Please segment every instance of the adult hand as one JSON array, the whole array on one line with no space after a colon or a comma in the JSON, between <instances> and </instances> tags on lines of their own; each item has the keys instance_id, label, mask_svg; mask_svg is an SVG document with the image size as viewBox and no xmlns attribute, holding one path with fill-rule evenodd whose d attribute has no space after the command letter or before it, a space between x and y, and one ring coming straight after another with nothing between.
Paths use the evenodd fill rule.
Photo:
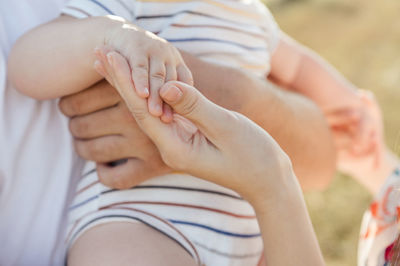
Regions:
<instances>
[{"instance_id":1,"label":"adult hand","mask_svg":"<svg viewBox=\"0 0 400 266\"><path fill-rule=\"evenodd\" d=\"M139 125L143 130L153 141L159 150L163 159L171 168L191 174L222 185L237 191L250 201L255 196L265 198L285 188L293 176L290 160L277 143L260 127L241 114L227 110L211 102L191 86L180 82L168 82L161 88L160 95L164 102L170 105L174 109L173 122L165 123L148 112L146 99L141 98L135 91L130 76L130 68L126 60L119 53L112 52L108 54L108 62L103 62L116 87ZM295 178L291 181L296 184Z\"/></svg>"},{"instance_id":2,"label":"adult hand","mask_svg":"<svg viewBox=\"0 0 400 266\"><path fill-rule=\"evenodd\" d=\"M102 81L87 90L71 95L62 98L59 105L60 109L66 116L70 118L70 129L71 133L74 138L74 143L77 153L84 159L97 162L97 171L99 176L100 182L110 187L120 189L129 188L147 179L170 172L170 170L163 162L158 151L152 142L141 130L138 126L124 103L115 89L105 81ZM112 166L108 163L119 160L129 158L116 166Z\"/></svg>"},{"instance_id":3,"label":"adult hand","mask_svg":"<svg viewBox=\"0 0 400 266\"><path fill-rule=\"evenodd\" d=\"M262 234L267 265L289 265L295 261L302 265L324 265L322 257L306 208L299 185L293 171L289 158L271 136L260 127L243 115L225 109L211 102L194 88L184 83L173 81L164 84L160 91L160 95L164 102L170 105L174 112L172 122L166 123L159 118L151 115L147 108L147 100L139 97L134 90L130 74L130 68L126 60L116 52L108 53L108 62L101 62L111 67L106 67L107 71L112 77L114 84L141 128L153 140L160 152L164 161L174 169L180 170L235 190L251 203L255 210ZM296 223L292 221L296 216Z\"/></svg>"}]
</instances>

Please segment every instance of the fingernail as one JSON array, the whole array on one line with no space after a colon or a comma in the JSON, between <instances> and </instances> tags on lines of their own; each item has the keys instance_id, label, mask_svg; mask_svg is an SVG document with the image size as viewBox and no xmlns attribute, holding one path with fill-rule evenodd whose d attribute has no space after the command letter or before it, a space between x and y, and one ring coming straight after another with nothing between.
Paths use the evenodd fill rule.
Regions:
<instances>
[{"instance_id":1,"label":"fingernail","mask_svg":"<svg viewBox=\"0 0 400 266\"><path fill-rule=\"evenodd\" d=\"M163 87L160 91L160 96L165 100L170 102L174 102L179 100L182 96L183 94L181 90L178 87L174 86L166 86L168 87Z\"/></svg>"},{"instance_id":2,"label":"fingernail","mask_svg":"<svg viewBox=\"0 0 400 266\"><path fill-rule=\"evenodd\" d=\"M149 90L146 86L145 88L142 89L144 90L142 90L145 97L149 96Z\"/></svg>"},{"instance_id":3,"label":"fingernail","mask_svg":"<svg viewBox=\"0 0 400 266\"><path fill-rule=\"evenodd\" d=\"M162 114L162 109L160 105L158 104L152 104L151 112L150 113L155 116L161 116Z\"/></svg>"},{"instance_id":4,"label":"fingernail","mask_svg":"<svg viewBox=\"0 0 400 266\"><path fill-rule=\"evenodd\" d=\"M100 48L99 47L95 47L94 52L97 56L98 55L100 54Z\"/></svg>"},{"instance_id":5,"label":"fingernail","mask_svg":"<svg viewBox=\"0 0 400 266\"><path fill-rule=\"evenodd\" d=\"M108 53L107 56L108 62L112 67L113 65L113 58L111 53Z\"/></svg>"},{"instance_id":6,"label":"fingernail","mask_svg":"<svg viewBox=\"0 0 400 266\"><path fill-rule=\"evenodd\" d=\"M162 108L158 103L156 106L155 104L155 109L157 113L162 114Z\"/></svg>"},{"instance_id":7,"label":"fingernail","mask_svg":"<svg viewBox=\"0 0 400 266\"><path fill-rule=\"evenodd\" d=\"M102 64L99 60L95 60L95 61L93 66L96 71L101 72Z\"/></svg>"}]
</instances>

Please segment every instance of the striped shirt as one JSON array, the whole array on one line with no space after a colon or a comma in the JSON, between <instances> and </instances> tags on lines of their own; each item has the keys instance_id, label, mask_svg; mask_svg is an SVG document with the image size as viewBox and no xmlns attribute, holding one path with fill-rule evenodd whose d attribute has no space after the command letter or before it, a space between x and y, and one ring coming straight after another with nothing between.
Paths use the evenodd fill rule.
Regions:
<instances>
[{"instance_id":1,"label":"striped shirt","mask_svg":"<svg viewBox=\"0 0 400 266\"><path fill-rule=\"evenodd\" d=\"M252 207L236 193L226 188L187 175L173 174L151 179L129 190L111 190L99 183L93 164L89 162L86 166L86 174L81 181L73 204L70 209L69 227L67 241L71 245L83 232L96 225L114 221L134 221L144 223L165 235L180 245L200 264L224 266L260 265L263 247L258 224ZM265 77L269 73L271 55L279 40L279 29L272 16L263 4L256 0L167 0L163 1L151 0L71 0L63 10L65 14L80 18L92 16L115 15L123 18L142 28L150 31L167 40L177 48L195 55L205 61L237 68L246 69L261 77Z\"/></svg>"},{"instance_id":2,"label":"striped shirt","mask_svg":"<svg viewBox=\"0 0 400 266\"><path fill-rule=\"evenodd\" d=\"M203 264L211 266L244 266L259 265L263 252L262 240L257 221L253 208L235 192L204 180L180 174L171 174L147 180L139 185L127 190L116 190L108 188L100 183L97 176L94 163L88 162L85 168L85 172L77 188L75 199L69 210L69 226L66 240L69 247L84 232L97 225L113 222L140 222L156 230L169 238L188 252L199 265Z\"/></svg>"},{"instance_id":3,"label":"striped shirt","mask_svg":"<svg viewBox=\"0 0 400 266\"><path fill-rule=\"evenodd\" d=\"M267 8L257 0L119 0L115 1L103 0L71 0L63 10L63 13L79 18L84 18L90 16L115 15L120 16L138 26L154 33L170 42L177 48L195 55L200 58L207 61L228 66L247 69L260 76L268 75L270 68L270 58L279 40L279 28Z\"/></svg>"}]
</instances>

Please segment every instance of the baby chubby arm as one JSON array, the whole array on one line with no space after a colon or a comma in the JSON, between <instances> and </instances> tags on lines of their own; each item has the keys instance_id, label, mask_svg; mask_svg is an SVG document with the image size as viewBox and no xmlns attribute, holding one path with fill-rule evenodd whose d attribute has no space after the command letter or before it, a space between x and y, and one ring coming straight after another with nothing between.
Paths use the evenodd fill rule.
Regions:
<instances>
[{"instance_id":1,"label":"baby chubby arm","mask_svg":"<svg viewBox=\"0 0 400 266\"><path fill-rule=\"evenodd\" d=\"M119 52L126 57L132 70L131 75L137 92L144 97L149 97L149 110L152 114L160 116L162 112L162 102L157 93L159 87L169 80L177 80L188 83L192 83L192 77L178 50L162 38L140 28L120 17L114 16L91 17L83 19L76 19L65 15L47 24L40 26L24 35L15 45L9 60L10 78L19 91L29 96L39 99L46 99L59 97L83 90L103 78L95 72L93 66L95 59L95 49L103 45Z\"/></svg>"},{"instance_id":2,"label":"baby chubby arm","mask_svg":"<svg viewBox=\"0 0 400 266\"><path fill-rule=\"evenodd\" d=\"M349 103L345 100L355 101L357 88L347 80L334 68L320 56L311 50L303 46L288 36L283 33L279 44L273 55L271 63L271 71L269 78L275 82L283 85L290 89L308 97L314 101L326 112L328 112L341 106L347 106Z\"/></svg>"},{"instance_id":3,"label":"baby chubby arm","mask_svg":"<svg viewBox=\"0 0 400 266\"><path fill-rule=\"evenodd\" d=\"M92 18L87 20L79 20L66 16L61 16L60 18L38 27L25 34L17 41L12 50L8 61L9 78L17 90L24 94L37 99L44 99L55 98L73 93L81 90L90 86L103 78L93 69L93 63L95 59L94 52L94 47L104 44L104 30L110 28L111 20L107 18L101 17Z\"/></svg>"}]
</instances>

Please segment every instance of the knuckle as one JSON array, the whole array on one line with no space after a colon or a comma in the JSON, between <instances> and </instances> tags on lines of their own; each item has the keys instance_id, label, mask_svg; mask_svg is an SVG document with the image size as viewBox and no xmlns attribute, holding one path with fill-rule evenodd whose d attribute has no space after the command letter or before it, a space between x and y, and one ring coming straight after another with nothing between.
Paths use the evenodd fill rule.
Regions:
<instances>
[{"instance_id":1,"label":"knuckle","mask_svg":"<svg viewBox=\"0 0 400 266\"><path fill-rule=\"evenodd\" d=\"M74 147L77 154L84 159L89 160L89 157L87 153L86 143L82 141L80 141L74 140Z\"/></svg>"},{"instance_id":2,"label":"knuckle","mask_svg":"<svg viewBox=\"0 0 400 266\"><path fill-rule=\"evenodd\" d=\"M152 78L150 79L154 79L161 82L164 82L165 78L165 72L163 71L157 71L152 73L151 73L150 77Z\"/></svg>"},{"instance_id":3,"label":"knuckle","mask_svg":"<svg viewBox=\"0 0 400 266\"><path fill-rule=\"evenodd\" d=\"M85 136L89 129L89 125L86 120L81 119L77 118L72 118L69 122L69 129L73 137L80 138Z\"/></svg>"},{"instance_id":4,"label":"knuckle","mask_svg":"<svg viewBox=\"0 0 400 266\"><path fill-rule=\"evenodd\" d=\"M132 180L132 173L130 172L122 171L122 173L118 166L112 170L108 169L109 170L105 173L101 172L103 171L98 171L98 173L99 181L103 184L111 188L118 189L128 189L132 187L134 183Z\"/></svg>"},{"instance_id":5,"label":"knuckle","mask_svg":"<svg viewBox=\"0 0 400 266\"><path fill-rule=\"evenodd\" d=\"M87 154L90 160L93 160L98 162L103 161L103 158L101 157L101 153L103 150L97 141L90 141L87 146Z\"/></svg>"},{"instance_id":6,"label":"knuckle","mask_svg":"<svg viewBox=\"0 0 400 266\"><path fill-rule=\"evenodd\" d=\"M99 162L103 162L103 160L101 152L103 151L102 147L98 142L94 140L86 141L75 140L74 143L75 149L78 155L80 156L84 159Z\"/></svg>"},{"instance_id":7,"label":"knuckle","mask_svg":"<svg viewBox=\"0 0 400 266\"><path fill-rule=\"evenodd\" d=\"M71 117L77 114L78 112L76 111L80 108L79 107L74 98L63 98L59 101L58 106L60 110L65 116L70 117Z\"/></svg>"},{"instance_id":8,"label":"knuckle","mask_svg":"<svg viewBox=\"0 0 400 266\"><path fill-rule=\"evenodd\" d=\"M198 107L199 103L199 102L198 98L194 96L190 96L192 97L188 97L188 100L181 103L181 108L183 117L184 116L192 114Z\"/></svg>"},{"instance_id":9,"label":"knuckle","mask_svg":"<svg viewBox=\"0 0 400 266\"><path fill-rule=\"evenodd\" d=\"M147 115L147 110L143 110L142 108L138 108L138 107L131 106L130 109L130 111L134 118L138 121L142 121L146 119Z\"/></svg>"},{"instance_id":10,"label":"knuckle","mask_svg":"<svg viewBox=\"0 0 400 266\"><path fill-rule=\"evenodd\" d=\"M146 71L147 73L148 69L148 65L144 63L137 63L139 64L135 64L132 68L133 73L134 72L139 71Z\"/></svg>"},{"instance_id":11,"label":"knuckle","mask_svg":"<svg viewBox=\"0 0 400 266\"><path fill-rule=\"evenodd\" d=\"M192 74L190 70L187 68L187 78L186 83L192 86L194 85L194 79Z\"/></svg>"}]
</instances>

